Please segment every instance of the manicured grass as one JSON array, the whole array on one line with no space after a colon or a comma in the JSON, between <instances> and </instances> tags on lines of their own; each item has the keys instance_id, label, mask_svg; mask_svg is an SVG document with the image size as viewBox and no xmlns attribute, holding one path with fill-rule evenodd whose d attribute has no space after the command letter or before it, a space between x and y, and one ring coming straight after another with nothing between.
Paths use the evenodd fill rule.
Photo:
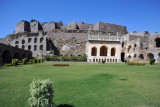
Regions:
<instances>
[{"instance_id":1,"label":"manicured grass","mask_svg":"<svg viewBox=\"0 0 160 107\"><path fill-rule=\"evenodd\" d=\"M29 85L33 79L49 79L54 81L53 90L54 88L55 94L54 101L57 105L62 104L67 104L72 105L76 107L160 107L160 65L150 65L148 64L144 66L130 66L126 64L101 64L79 63L69 63L70 66L52 66L56 63L48 62L50 63L45 63L29 65L22 65L15 67L8 67L0 68L0 107L22 107L27 106L26 102L29 97Z\"/></svg>"}]
</instances>

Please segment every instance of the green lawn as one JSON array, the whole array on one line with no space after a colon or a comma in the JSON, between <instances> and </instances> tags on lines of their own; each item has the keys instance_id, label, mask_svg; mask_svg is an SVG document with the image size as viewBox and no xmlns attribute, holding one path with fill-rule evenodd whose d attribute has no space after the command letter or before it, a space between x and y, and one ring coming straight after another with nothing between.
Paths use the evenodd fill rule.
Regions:
<instances>
[{"instance_id":1,"label":"green lawn","mask_svg":"<svg viewBox=\"0 0 160 107\"><path fill-rule=\"evenodd\" d=\"M49 79L54 81L53 88L55 92L55 96L53 100L57 105L62 104L67 104L72 105L76 107L160 107L160 65L155 65L135 66L131 66L124 64L102 64L80 63L70 63L69 62L70 66L62 67L51 66L55 63L50 62L50 63L37 64L31 65L23 65L15 67L8 67L0 68L0 107L22 107L27 106L26 102L29 97L29 85L33 79Z\"/></svg>"}]
</instances>

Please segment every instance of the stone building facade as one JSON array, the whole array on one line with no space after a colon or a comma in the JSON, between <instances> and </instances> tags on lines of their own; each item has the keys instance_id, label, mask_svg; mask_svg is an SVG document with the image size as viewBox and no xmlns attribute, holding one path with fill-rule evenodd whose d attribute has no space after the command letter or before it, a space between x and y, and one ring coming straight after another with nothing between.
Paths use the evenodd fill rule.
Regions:
<instances>
[{"instance_id":1,"label":"stone building facade","mask_svg":"<svg viewBox=\"0 0 160 107\"><path fill-rule=\"evenodd\" d=\"M11 45L15 47L20 48L24 50L27 50L32 51L32 55L33 57L42 58L43 56L43 55L47 54L47 35L46 35L41 32L37 33L29 33L27 37L26 36L22 36L17 38L10 42L10 46Z\"/></svg>"},{"instance_id":2,"label":"stone building facade","mask_svg":"<svg viewBox=\"0 0 160 107\"><path fill-rule=\"evenodd\" d=\"M92 35L88 34L88 41L86 47L86 53L88 56L87 62L100 62L104 61L109 63L110 62L114 63L117 62L149 62L150 58L155 58L157 63L160 63L160 34L145 34L141 35L139 34L137 35L133 33L132 34L128 34L120 36L118 35L111 35L113 36L107 35Z\"/></svg>"}]
</instances>

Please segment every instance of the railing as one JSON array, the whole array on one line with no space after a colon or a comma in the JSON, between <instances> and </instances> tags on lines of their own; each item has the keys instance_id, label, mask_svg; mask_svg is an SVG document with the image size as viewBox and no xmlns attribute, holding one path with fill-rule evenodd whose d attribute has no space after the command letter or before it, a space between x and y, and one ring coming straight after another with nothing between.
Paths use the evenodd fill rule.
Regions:
<instances>
[{"instance_id":1,"label":"railing","mask_svg":"<svg viewBox=\"0 0 160 107\"><path fill-rule=\"evenodd\" d=\"M97 35L88 35L88 40L92 40L101 41L120 41L121 39L121 37L117 36L113 36L105 35L107 36L103 35L105 36Z\"/></svg>"}]
</instances>

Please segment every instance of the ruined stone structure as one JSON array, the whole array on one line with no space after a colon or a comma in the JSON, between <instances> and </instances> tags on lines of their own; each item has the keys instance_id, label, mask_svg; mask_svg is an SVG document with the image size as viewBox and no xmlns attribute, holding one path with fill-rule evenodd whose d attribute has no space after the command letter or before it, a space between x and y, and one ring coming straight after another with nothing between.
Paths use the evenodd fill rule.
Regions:
<instances>
[{"instance_id":1,"label":"ruined stone structure","mask_svg":"<svg viewBox=\"0 0 160 107\"><path fill-rule=\"evenodd\" d=\"M143 33L143 35L141 35L138 33L131 33L122 36L116 35L112 36L108 35L88 35L88 41L86 47L87 47L86 52L88 56L88 62L102 62L102 61L115 63L116 62L149 62L150 57L151 58L155 58L157 63L159 63L160 61L160 34L149 34L147 35Z\"/></svg>"},{"instance_id":2,"label":"ruined stone structure","mask_svg":"<svg viewBox=\"0 0 160 107\"><path fill-rule=\"evenodd\" d=\"M1 43L9 45L26 50L32 51L32 56L41 58L44 55L50 54L59 55L76 55L76 56L80 55L87 54L88 58L88 62L103 62L101 61L110 62L134 62L132 61L139 62L148 62L150 58L154 57L156 60L156 62L160 62L160 47L159 49L160 40L159 42L160 34L133 33L128 33L126 26L112 24L101 22L94 24L88 24L81 22L78 23L74 21L65 26L62 22L57 22L53 21L48 23L41 23L35 20L30 21L32 22L23 21L19 22L16 27L14 34L7 35L6 38L0 39Z\"/></svg>"},{"instance_id":3,"label":"ruined stone structure","mask_svg":"<svg viewBox=\"0 0 160 107\"><path fill-rule=\"evenodd\" d=\"M2 65L11 63L11 62L13 58L20 59L27 58L29 60L31 57L32 59L32 52L27 50L20 49L15 47L0 43L0 67Z\"/></svg>"}]
</instances>

